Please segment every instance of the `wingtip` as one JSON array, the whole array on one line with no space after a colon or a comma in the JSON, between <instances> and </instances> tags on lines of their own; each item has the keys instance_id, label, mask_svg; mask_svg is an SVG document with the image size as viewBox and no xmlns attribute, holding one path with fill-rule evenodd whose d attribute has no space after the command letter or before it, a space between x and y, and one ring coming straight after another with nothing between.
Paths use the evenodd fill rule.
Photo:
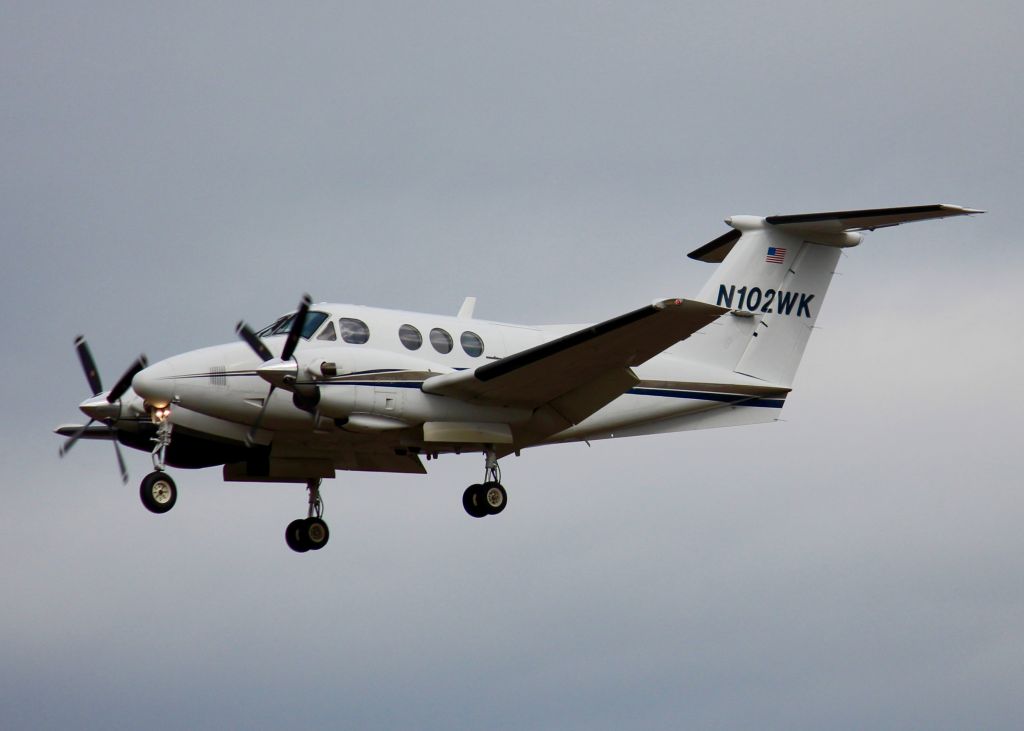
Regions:
<instances>
[{"instance_id":1,"label":"wingtip","mask_svg":"<svg viewBox=\"0 0 1024 731\"><path fill-rule=\"evenodd\" d=\"M971 215L982 214L986 212L986 210L969 208L953 204L940 204L940 207L960 215Z\"/></svg>"}]
</instances>

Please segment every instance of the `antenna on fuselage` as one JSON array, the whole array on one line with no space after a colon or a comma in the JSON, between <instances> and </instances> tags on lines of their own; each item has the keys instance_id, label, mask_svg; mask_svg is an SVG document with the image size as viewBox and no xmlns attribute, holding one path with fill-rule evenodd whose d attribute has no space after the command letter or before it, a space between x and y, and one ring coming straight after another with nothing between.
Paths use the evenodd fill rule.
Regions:
<instances>
[{"instance_id":1,"label":"antenna on fuselage","mask_svg":"<svg viewBox=\"0 0 1024 731\"><path fill-rule=\"evenodd\" d=\"M457 316L458 319L473 319L476 302L476 297L467 296L464 301L459 310Z\"/></svg>"}]
</instances>

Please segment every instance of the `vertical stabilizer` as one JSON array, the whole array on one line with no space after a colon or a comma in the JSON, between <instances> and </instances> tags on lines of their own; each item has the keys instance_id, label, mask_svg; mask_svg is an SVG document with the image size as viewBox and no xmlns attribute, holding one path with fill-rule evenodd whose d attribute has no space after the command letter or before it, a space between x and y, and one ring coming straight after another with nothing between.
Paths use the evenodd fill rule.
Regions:
<instances>
[{"instance_id":1,"label":"vertical stabilizer","mask_svg":"<svg viewBox=\"0 0 1024 731\"><path fill-rule=\"evenodd\" d=\"M733 230L689 254L691 258L720 264L696 299L732 309L731 313L679 345L675 352L689 359L782 386L791 386L843 248L858 245L862 237L858 231L893 226L909 222L972 214L980 211L942 204L910 207L831 212L768 217L736 216L726 220Z\"/></svg>"},{"instance_id":2,"label":"vertical stabilizer","mask_svg":"<svg viewBox=\"0 0 1024 731\"><path fill-rule=\"evenodd\" d=\"M790 386L832 277L842 246L856 245L860 235L844 234L841 238L831 235L826 245L812 243L801 235L774 227L760 217L736 216L727 221L734 229L734 235L718 239L730 248L727 252L704 251L702 258L722 261L714 274L703 287L697 299L731 309L734 313L721 319L721 325L708 327L703 338L692 338L685 352L687 357L779 385Z\"/></svg>"},{"instance_id":3,"label":"vertical stabilizer","mask_svg":"<svg viewBox=\"0 0 1024 731\"><path fill-rule=\"evenodd\" d=\"M791 386L841 254L841 248L804 242L797 243L796 254L786 266L786 271L774 294L771 289L766 290L762 298L767 301L758 310L757 324L749 342L734 370L740 373L780 385ZM748 295L749 308L754 309L756 294L753 289Z\"/></svg>"}]
</instances>

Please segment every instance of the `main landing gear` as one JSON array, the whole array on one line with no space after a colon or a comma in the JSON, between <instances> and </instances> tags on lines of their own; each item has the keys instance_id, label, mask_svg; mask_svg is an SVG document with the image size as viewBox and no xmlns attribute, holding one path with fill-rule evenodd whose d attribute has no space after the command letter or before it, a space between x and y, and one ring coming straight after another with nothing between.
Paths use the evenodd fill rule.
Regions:
<instances>
[{"instance_id":1,"label":"main landing gear","mask_svg":"<svg viewBox=\"0 0 1024 731\"><path fill-rule=\"evenodd\" d=\"M486 453L485 474L485 479L483 483L470 485L463 494L463 507L469 515L475 518L480 518L501 513L507 505L507 493L505 489L500 483L500 470L497 459L492 449Z\"/></svg>"},{"instance_id":2,"label":"main landing gear","mask_svg":"<svg viewBox=\"0 0 1024 731\"><path fill-rule=\"evenodd\" d=\"M292 550L300 553L323 548L329 540L329 531L326 522L322 519L323 509L323 501L320 495L320 489L321 479L309 480L306 487L309 493L309 505L307 518L293 520L286 528L285 535L286 543Z\"/></svg>"},{"instance_id":3,"label":"main landing gear","mask_svg":"<svg viewBox=\"0 0 1024 731\"><path fill-rule=\"evenodd\" d=\"M170 443L172 426L165 414L163 419L158 423L157 433L153 440L155 444L152 455L154 471L145 476L140 485L140 497L143 504L149 511L158 514L166 513L174 507L177 497L177 489L175 483L171 477L165 473L165 460L166 450Z\"/></svg>"}]
</instances>

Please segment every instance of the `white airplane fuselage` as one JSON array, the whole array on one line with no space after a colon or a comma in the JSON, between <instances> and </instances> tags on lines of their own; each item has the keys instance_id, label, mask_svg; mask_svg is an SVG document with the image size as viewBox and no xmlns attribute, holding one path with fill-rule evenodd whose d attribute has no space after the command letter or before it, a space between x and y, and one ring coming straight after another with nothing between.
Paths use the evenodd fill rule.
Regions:
<instances>
[{"instance_id":1,"label":"white airplane fuselage","mask_svg":"<svg viewBox=\"0 0 1024 731\"><path fill-rule=\"evenodd\" d=\"M311 309L329 316L313 336L300 341L294 356L321 392L319 406L312 412L296 409L290 391L275 390L261 426L263 432L286 432L294 438L305 432L345 440L348 435L377 433L395 442L399 432L414 430L425 422L508 423L514 429L531 421L533 409L470 403L421 391L422 382L431 376L465 370L532 348L585 327L580 325L530 326L353 305L317 303ZM687 360L683 343L633 369L640 383L579 423L544 438L540 443L607 438L620 434L670 432L689 427L676 418L726 408L731 414L721 425L774 420L786 389L754 379ZM156 363L135 377L134 390L151 403L167 403L176 412L187 411L218 420L209 422L179 412L176 422L202 424L204 429L222 438L239 439L254 421L268 392L268 384L256 371L263 364L244 342L233 342L184 353ZM370 329L367 342L359 344L316 339L325 327L344 318L361 321ZM396 441L431 452L455 451L457 443L431 444L408 432ZM402 345L398 329L412 324L424 337L416 351ZM431 345L429 333L439 328L452 338L451 352L443 353ZM473 357L460 344L466 332L475 334L483 344L483 352ZM772 398L751 398L735 385L781 392ZM263 338L274 355L279 355L286 336L282 334ZM325 378L314 367L326 361L335 364L337 376ZM270 442L271 434L263 434L260 442ZM336 421L348 418L349 422L339 426Z\"/></svg>"}]
</instances>

